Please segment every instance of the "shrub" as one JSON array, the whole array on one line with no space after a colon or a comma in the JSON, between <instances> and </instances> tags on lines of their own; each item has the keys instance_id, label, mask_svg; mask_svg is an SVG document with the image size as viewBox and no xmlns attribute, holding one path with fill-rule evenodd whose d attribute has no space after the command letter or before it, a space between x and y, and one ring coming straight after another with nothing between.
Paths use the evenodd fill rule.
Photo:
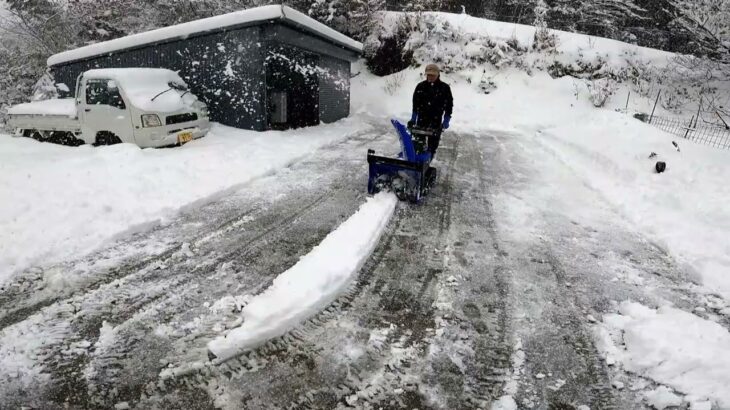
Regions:
<instances>
[{"instance_id":1,"label":"shrub","mask_svg":"<svg viewBox=\"0 0 730 410\"><path fill-rule=\"evenodd\" d=\"M604 78L602 79L594 80L587 83L589 94L589 98L592 104L596 107L603 107L611 95L615 94L616 88L615 81L609 78Z\"/></svg>"}]
</instances>

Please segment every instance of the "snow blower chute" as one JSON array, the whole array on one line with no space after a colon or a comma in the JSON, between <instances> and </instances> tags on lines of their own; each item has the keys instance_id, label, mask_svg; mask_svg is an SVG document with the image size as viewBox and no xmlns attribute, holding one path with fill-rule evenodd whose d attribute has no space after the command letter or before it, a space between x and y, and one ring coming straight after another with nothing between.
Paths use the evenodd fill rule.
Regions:
<instances>
[{"instance_id":1,"label":"snow blower chute","mask_svg":"<svg viewBox=\"0 0 730 410\"><path fill-rule=\"evenodd\" d=\"M428 138L439 130L416 128L408 128L394 119L390 121L398 134L401 146L401 151L397 158L376 156L374 151L369 149L367 158L369 167L368 193L373 194L385 190L392 190L400 200L408 200L414 202L419 202L423 196L428 193L436 178L437 174L436 168L430 166L432 155L428 149Z\"/></svg>"}]
</instances>

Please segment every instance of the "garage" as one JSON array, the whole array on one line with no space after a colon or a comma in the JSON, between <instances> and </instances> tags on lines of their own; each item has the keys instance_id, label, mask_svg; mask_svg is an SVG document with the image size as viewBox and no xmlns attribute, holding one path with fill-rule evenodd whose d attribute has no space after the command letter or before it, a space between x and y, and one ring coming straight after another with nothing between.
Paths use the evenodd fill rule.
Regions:
<instances>
[{"instance_id":1,"label":"garage","mask_svg":"<svg viewBox=\"0 0 730 410\"><path fill-rule=\"evenodd\" d=\"M190 22L94 44L54 55L47 60L55 82L60 85L61 97L73 96L76 78L88 69L136 67L165 68L177 71L188 84L192 92L209 105L212 120L228 126L251 130L288 129L333 122L349 115L350 97L350 66L362 52L362 44L287 6L275 5L250 9Z\"/></svg>"}]
</instances>

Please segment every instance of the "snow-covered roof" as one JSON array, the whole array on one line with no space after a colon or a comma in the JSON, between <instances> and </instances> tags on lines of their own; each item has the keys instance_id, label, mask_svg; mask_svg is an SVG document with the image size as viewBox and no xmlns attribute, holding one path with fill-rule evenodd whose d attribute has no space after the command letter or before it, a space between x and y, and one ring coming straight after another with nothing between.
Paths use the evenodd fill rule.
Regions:
<instances>
[{"instance_id":1,"label":"snow-covered roof","mask_svg":"<svg viewBox=\"0 0 730 410\"><path fill-rule=\"evenodd\" d=\"M47 65L51 66L131 48L181 38L200 33L208 32L249 23L279 19L299 25L332 41L341 45L357 51L362 51L362 44L294 9L281 5L270 5L230 13L171 26L132 35L90 45L56 54L48 58Z\"/></svg>"}]
</instances>

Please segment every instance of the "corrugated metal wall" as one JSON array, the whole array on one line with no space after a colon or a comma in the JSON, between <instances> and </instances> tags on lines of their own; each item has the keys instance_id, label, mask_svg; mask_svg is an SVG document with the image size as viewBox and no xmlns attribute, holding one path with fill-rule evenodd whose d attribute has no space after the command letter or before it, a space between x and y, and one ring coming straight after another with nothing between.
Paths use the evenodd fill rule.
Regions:
<instances>
[{"instance_id":1,"label":"corrugated metal wall","mask_svg":"<svg viewBox=\"0 0 730 410\"><path fill-rule=\"evenodd\" d=\"M320 120L324 123L328 123L336 121L349 115L350 101L350 62L326 56L321 56L319 63L320 68L319 83L319 89L320 93L319 102Z\"/></svg>"},{"instance_id":2,"label":"corrugated metal wall","mask_svg":"<svg viewBox=\"0 0 730 410\"><path fill-rule=\"evenodd\" d=\"M349 115L349 82L350 62L356 58L357 54L293 27L280 23L270 23L234 29L136 49L117 52L113 54L51 67L55 80L66 84L73 93L77 76L88 69L135 67L166 68L179 72L195 94L209 105L212 119L225 125L246 129L263 130L267 128L266 68L264 63L271 49L283 44L318 54L322 73L331 73L319 77L320 94L320 119L324 122L331 122Z\"/></svg>"}]
</instances>

